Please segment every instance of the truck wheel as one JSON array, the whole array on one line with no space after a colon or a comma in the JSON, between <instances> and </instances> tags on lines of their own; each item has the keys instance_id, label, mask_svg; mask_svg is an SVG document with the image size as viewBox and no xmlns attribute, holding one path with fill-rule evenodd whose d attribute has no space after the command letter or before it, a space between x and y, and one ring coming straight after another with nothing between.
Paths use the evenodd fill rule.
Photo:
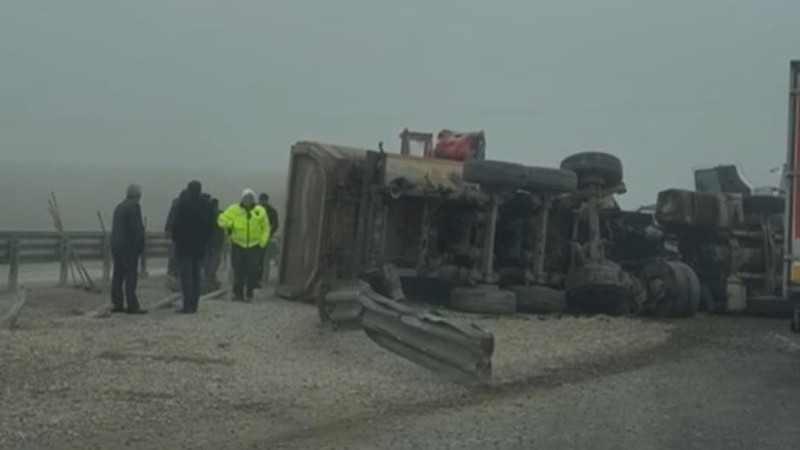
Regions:
<instances>
[{"instance_id":1,"label":"truck wheel","mask_svg":"<svg viewBox=\"0 0 800 450\"><path fill-rule=\"evenodd\" d=\"M616 264L607 260L591 261L569 273L566 280L566 299L570 308L585 312L596 313L602 313L617 316L629 313L630 309L631 294L625 282L625 272Z\"/></svg>"},{"instance_id":2,"label":"truck wheel","mask_svg":"<svg viewBox=\"0 0 800 450\"><path fill-rule=\"evenodd\" d=\"M745 215L775 215L784 213L785 207L785 198L780 196L760 195L753 195L755 196L744 197L742 200L742 208Z\"/></svg>"},{"instance_id":3,"label":"truck wheel","mask_svg":"<svg viewBox=\"0 0 800 450\"><path fill-rule=\"evenodd\" d=\"M493 314L513 314L517 308L517 300L514 292L499 289L495 286L480 286L476 287L456 287L451 290L450 297L450 307L456 310L467 312Z\"/></svg>"},{"instance_id":4,"label":"truck wheel","mask_svg":"<svg viewBox=\"0 0 800 450\"><path fill-rule=\"evenodd\" d=\"M680 271L683 275L687 290L687 295L686 300L682 306L682 316L691 316L695 314L698 309L702 293L702 292L699 280L693 269L685 263L678 261L673 261L671 262L676 268L676 270Z\"/></svg>"},{"instance_id":5,"label":"truck wheel","mask_svg":"<svg viewBox=\"0 0 800 450\"><path fill-rule=\"evenodd\" d=\"M577 176L572 171L542 167L527 167L520 164L499 161L483 160L470 160L463 165L463 179L468 182L474 183L491 188L525 190L534 193L558 193L571 192L577 190Z\"/></svg>"},{"instance_id":6,"label":"truck wheel","mask_svg":"<svg viewBox=\"0 0 800 450\"><path fill-rule=\"evenodd\" d=\"M565 292L560 290L556 290L545 286L523 285L510 287L516 295L517 301L517 311L526 313L539 314L558 313L567 311L567 304Z\"/></svg>"},{"instance_id":7,"label":"truck wheel","mask_svg":"<svg viewBox=\"0 0 800 450\"><path fill-rule=\"evenodd\" d=\"M583 187L589 184L600 184L606 187L614 187L620 185L623 179L623 169L621 161L615 156L607 153L599 152L584 152L570 155L561 162L561 169L570 170L577 174L579 187Z\"/></svg>"},{"instance_id":8,"label":"truck wheel","mask_svg":"<svg viewBox=\"0 0 800 450\"><path fill-rule=\"evenodd\" d=\"M525 189L529 181L529 172L528 168L520 164L499 161L485 160L471 160L464 163L463 168L463 179L468 182L473 183L492 188L511 189Z\"/></svg>"},{"instance_id":9,"label":"truck wheel","mask_svg":"<svg viewBox=\"0 0 800 450\"><path fill-rule=\"evenodd\" d=\"M573 192L577 190L577 176L574 172L567 170L552 168L530 166L532 167L528 167L529 173L529 178L525 190L534 193L551 193L555 194Z\"/></svg>"},{"instance_id":10,"label":"truck wheel","mask_svg":"<svg viewBox=\"0 0 800 450\"><path fill-rule=\"evenodd\" d=\"M642 280L648 288L648 300L646 306L647 312L659 317L683 317L691 315L696 311L702 292L695 273L690 267L683 263L676 261L668 261L662 258L658 258L650 261L646 264L642 272Z\"/></svg>"}]
</instances>

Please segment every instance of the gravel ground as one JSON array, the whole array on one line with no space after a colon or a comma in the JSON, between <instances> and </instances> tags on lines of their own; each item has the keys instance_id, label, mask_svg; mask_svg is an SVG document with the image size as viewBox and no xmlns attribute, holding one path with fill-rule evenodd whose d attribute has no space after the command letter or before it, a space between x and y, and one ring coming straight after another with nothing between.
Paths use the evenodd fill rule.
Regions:
<instances>
[{"instance_id":1,"label":"gravel ground","mask_svg":"<svg viewBox=\"0 0 800 450\"><path fill-rule=\"evenodd\" d=\"M549 383L535 380L509 392L500 392L452 407L420 409L408 414L401 411L367 425L353 421L337 429L313 430L305 436L284 440L277 447L265 441L253 442L239 448L334 449L397 449L426 448L467 450L588 449L608 450L675 449L720 450L795 450L800 446L800 336L789 334L786 320L716 318L681 321L668 345L656 356L631 354L581 377L566 373L566 383Z\"/></svg>"},{"instance_id":2,"label":"gravel ground","mask_svg":"<svg viewBox=\"0 0 800 450\"><path fill-rule=\"evenodd\" d=\"M246 444L266 448L313 434L323 434L355 422L364 424L405 411L410 414L432 407L480 402L536 380L560 383L565 373L585 373L596 365L608 364L630 355L654 353L667 342L674 324L615 318L551 318L521 317L472 319L496 334L493 386L474 390L453 384L378 347L359 331L333 332L319 325L316 308L263 297L250 305L215 300L204 303L199 314L192 316L176 315L170 310L153 311L147 316L114 316L100 320L81 314L105 305L107 298L71 289L49 289L33 291L16 330L0 332L0 383L3 407L0 411L0 448L238 448ZM166 295L162 280L154 278L144 281L140 293L143 304L153 304Z\"/></svg>"}]
</instances>

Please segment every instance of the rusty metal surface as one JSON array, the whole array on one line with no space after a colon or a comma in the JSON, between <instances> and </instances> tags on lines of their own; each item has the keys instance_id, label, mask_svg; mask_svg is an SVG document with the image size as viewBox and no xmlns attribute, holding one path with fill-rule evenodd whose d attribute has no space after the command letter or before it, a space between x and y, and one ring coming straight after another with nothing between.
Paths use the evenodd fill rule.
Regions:
<instances>
[{"instance_id":1,"label":"rusty metal surface","mask_svg":"<svg viewBox=\"0 0 800 450\"><path fill-rule=\"evenodd\" d=\"M320 283L326 278L355 278L361 270L384 262L388 223L400 197L420 197L474 201L485 201L489 198L476 186L461 182L461 162L406 156L310 142L299 142L293 146L290 165L284 245L276 294L283 298L306 301L318 298Z\"/></svg>"},{"instance_id":2,"label":"rusty metal surface","mask_svg":"<svg viewBox=\"0 0 800 450\"><path fill-rule=\"evenodd\" d=\"M282 260L280 265L279 282L275 293L284 298L306 301L314 298L324 271L325 257L331 245L344 245L342 239L333 238L329 225L338 230L345 226L339 223L341 217L331 217L330 213L338 210L330 199L338 199L336 189L341 183L341 175L336 169L343 167L357 165L366 158L367 151L347 147L335 146L311 142L299 142L292 147L287 193L287 206L284 230Z\"/></svg>"},{"instance_id":3,"label":"rusty metal surface","mask_svg":"<svg viewBox=\"0 0 800 450\"><path fill-rule=\"evenodd\" d=\"M407 195L441 195L451 197L462 197L467 196L480 199L486 196L476 186L463 182L462 177L463 164L457 161L429 158L423 158L394 154L385 154L382 183L390 189L390 194L394 196Z\"/></svg>"},{"instance_id":4,"label":"rusty metal surface","mask_svg":"<svg viewBox=\"0 0 800 450\"><path fill-rule=\"evenodd\" d=\"M378 345L411 361L454 380L469 383L480 383L488 381L491 377L491 359L494 348L494 338L491 333L473 324L464 324L416 310L375 293L366 283L362 283L361 300L364 307L362 318L362 326L367 335Z\"/></svg>"},{"instance_id":5,"label":"rusty metal surface","mask_svg":"<svg viewBox=\"0 0 800 450\"><path fill-rule=\"evenodd\" d=\"M656 207L655 219L661 224L672 226L695 226L726 229L732 226L735 221L735 207L728 204L725 196L711 193L700 193L679 189L670 189L659 192Z\"/></svg>"}]
</instances>

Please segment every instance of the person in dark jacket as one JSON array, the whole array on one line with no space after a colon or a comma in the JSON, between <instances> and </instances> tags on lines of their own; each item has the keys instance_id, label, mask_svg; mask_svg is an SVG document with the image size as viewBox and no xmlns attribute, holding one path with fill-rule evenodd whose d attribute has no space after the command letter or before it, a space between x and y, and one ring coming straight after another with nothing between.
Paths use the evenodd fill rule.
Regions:
<instances>
[{"instance_id":1,"label":"person in dark jacket","mask_svg":"<svg viewBox=\"0 0 800 450\"><path fill-rule=\"evenodd\" d=\"M269 222L271 232L270 236L270 240L264 249L260 259L259 271L260 277L258 281L257 287L261 287L262 281L268 283L270 276L271 262L277 253L274 241L275 234L279 227L278 211L270 204L268 193L261 193L259 196L259 204L266 210Z\"/></svg>"},{"instance_id":2,"label":"person in dark jacket","mask_svg":"<svg viewBox=\"0 0 800 450\"><path fill-rule=\"evenodd\" d=\"M215 225L210 202L202 198L202 184L197 181L192 181L187 185L186 194L180 200L176 208L172 226L172 239L175 245L175 253L178 260L183 298L183 308L178 312L185 313L193 313L197 311L201 286L201 264L206 252L207 245Z\"/></svg>"},{"instance_id":3,"label":"person in dark jacket","mask_svg":"<svg viewBox=\"0 0 800 450\"><path fill-rule=\"evenodd\" d=\"M167 274L175 283L179 278L179 268L175 252L174 244L170 244L169 248L168 261ZM185 195L186 191L184 188L180 193L179 196L173 199L167 218L165 226L165 234L168 239L171 239L172 229L175 214L177 206L181 198Z\"/></svg>"},{"instance_id":4,"label":"person in dark jacket","mask_svg":"<svg viewBox=\"0 0 800 450\"><path fill-rule=\"evenodd\" d=\"M111 247L113 259L113 273L111 291L112 313L126 312L132 314L142 314L147 312L140 307L136 294L138 274L138 262L145 245L145 233L139 201L141 197L141 188L137 185L133 184L127 187L126 198L114 209L111 234Z\"/></svg>"}]
</instances>

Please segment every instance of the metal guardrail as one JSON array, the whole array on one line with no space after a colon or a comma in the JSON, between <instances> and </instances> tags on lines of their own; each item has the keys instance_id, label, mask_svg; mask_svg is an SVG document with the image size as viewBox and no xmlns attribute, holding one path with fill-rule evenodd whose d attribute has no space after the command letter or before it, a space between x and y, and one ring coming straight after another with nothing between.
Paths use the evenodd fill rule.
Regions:
<instances>
[{"instance_id":1,"label":"metal guardrail","mask_svg":"<svg viewBox=\"0 0 800 450\"><path fill-rule=\"evenodd\" d=\"M9 265L7 289L15 291L18 284L20 264L60 263L59 285L66 286L68 281L68 266L70 258L69 252L73 251L83 261L103 261L103 281L109 281L111 269L110 232L78 231L65 233L36 231L0 231L0 265ZM170 242L163 232L147 232L145 250L141 260L141 274L147 275L147 258L168 256Z\"/></svg>"}]
</instances>

